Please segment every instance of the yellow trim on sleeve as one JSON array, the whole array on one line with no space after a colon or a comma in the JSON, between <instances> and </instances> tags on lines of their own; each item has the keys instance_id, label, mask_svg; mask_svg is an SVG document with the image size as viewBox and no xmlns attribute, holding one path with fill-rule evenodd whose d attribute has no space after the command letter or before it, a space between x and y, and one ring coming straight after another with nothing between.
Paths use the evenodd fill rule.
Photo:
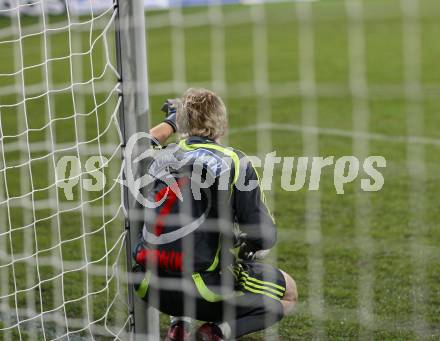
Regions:
<instances>
[{"instance_id":1,"label":"yellow trim on sleeve","mask_svg":"<svg viewBox=\"0 0 440 341\"><path fill-rule=\"evenodd\" d=\"M219 238L218 245L215 257L213 262L210 266L210 267L205 271L210 272L214 271L217 267L219 263L219 259L221 247L221 239L220 235Z\"/></svg>"}]
</instances>

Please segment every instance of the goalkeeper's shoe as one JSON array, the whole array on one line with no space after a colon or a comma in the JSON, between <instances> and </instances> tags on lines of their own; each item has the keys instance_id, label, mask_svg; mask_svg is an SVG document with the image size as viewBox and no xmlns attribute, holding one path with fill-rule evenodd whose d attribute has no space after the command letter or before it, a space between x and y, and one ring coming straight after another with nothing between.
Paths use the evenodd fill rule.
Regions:
<instances>
[{"instance_id":1,"label":"goalkeeper's shoe","mask_svg":"<svg viewBox=\"0 0 440 341\"><path fill-rule=\"evenodd\" d=\"M218 326L212 323L205 323L197 330L196 335L196 341L222 341L224 340L222 332Z\"/></svg>"},{"instance_id":2,"label":"goalkeeper's shoe","mask_svg":"<svg viewBox=\"0 0 440 341\"><path fill-rule=\"evenodd\" d=\"M190 334L190 330L188 322L180 321L169 327L166 337L164 341L188 341L191 339Z\"/></svg>"}]
</instances>

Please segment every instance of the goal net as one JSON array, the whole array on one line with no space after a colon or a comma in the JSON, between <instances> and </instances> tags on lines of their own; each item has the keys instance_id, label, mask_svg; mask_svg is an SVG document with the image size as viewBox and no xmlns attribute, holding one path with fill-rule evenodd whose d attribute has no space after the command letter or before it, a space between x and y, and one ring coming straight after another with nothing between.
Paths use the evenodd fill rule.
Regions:
<instances>
[{"instance_id":1,"label":"goal net","mask_svg":"<svg viewBox=\"0 0 440 341\"><path fill-rule=\"evenodd\" d=\"M112 1L102 2L98 9L94 1L81 2L83 8L89 9L82 15L74 1L12 1L0 1L0 340L71 340L100 338L123 339L129 322L125 268L124 228L120 184L114 180L120 178L121 160L121 143L118 118L121 101L115 49L115 24L118 12Z\"/></svg>"},{"instance_id":2,"label":"goal net","mask_svg":"<svg viewBox=\"0 0 440 341\"><path fill-rule=\"evenodd\" d=\"M264 188L278 226L278 243L266 261L291 274L298 284L299 300L294 314L268 330L258 333L250 340L333 339L439 339L439 256L438 209L435 205L438 191L440 81L438 33L440 29L440 3L436 0L294 0L145 0L148 68L148 87L152 124L164 120L159 110L165 99L180 96L189 87L214 89L223 99L228 109L229 131L221 141L263 161L273 150L281 160L274 164L271 184ZM131 290L127 282L123 197L120 184L114 179L121 179L121 157L127 137L120 131L119 113L123 104L114 31L119 12L113 1L0 0L0 340L111 339L127 340L133 318ZM388 163L380 169L385 181L381 190L365 192L360 182L369 178L362 166L368 156L382 156ZM337 175L335 161L348 155L359 161L357 176L343 185L344 195L339 195L335 183L348 173ZM133 320L147 320L150 339L156 341L169 325L168 317L144 314L142 306ZM312 157L332 158L332 164L313 174ZM194 311L194 301L185 300L186 312ZM294 173L285 176L289 158ZM302 186L299 174L306 174ZM311 178L319 179L315 187Z\"/></svg>"},{"instance_id":3,"label":"goal net","mask_svg":"<svg viewBox=\"0 0 440 341\"><path fill-rule=\"evenodd\" d=\"M384 1L356 0L288 1L228 1L232 6L222 6L227 1L208 1L210 6L187 8L183 6L193 1L176 1L170 10L151 13L147 16L148 38L149 79L152 108L159 108L164 98L178 96L188 87L205 87L217 91L227 103L229 118L229 133L222 142L264 159L268 152L276 151L278 156L295 157L294 170L299 156L340 158L345 155L353 156L362 163L369 155L381 155L387 160L387 167L381 170L386 181L379 192L366 192L361 189L361 179L366 176L361 167L357 178L345 186L345 195L336 194L334 164L322 171L319 190L310 190L311 164L306 169L307 178L302 188L294 192L285 191L282 162L275 166L272 185L267 194L278 222L279 242L273 253L272 262L292 274L298 283L300 301L296 314L283 320L278 329L259 334L256 339L328 339L349 338L358 339L428 338L438 334L438 268L435 251L439 236L430 228L434 208L429 205L438 177L428 163L437 162L438 134L433 127L438 124L440 74L435 61L440 51L436 42L439 27L440 7L437 1L398 0ZM295 181L295 170L288 180ZM157 121L161 118L153 113L152 119Z\"/></svg>"}]
</instances>

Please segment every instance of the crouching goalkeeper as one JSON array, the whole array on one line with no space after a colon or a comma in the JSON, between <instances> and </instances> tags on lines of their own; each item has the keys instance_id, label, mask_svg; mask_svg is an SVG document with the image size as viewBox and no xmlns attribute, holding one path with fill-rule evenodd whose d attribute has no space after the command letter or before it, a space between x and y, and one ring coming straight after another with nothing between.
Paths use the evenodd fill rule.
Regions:
<instances>
[{"instance_id":1,"label":"crouching goalkeeper","mask_svg":"<svg viewBox=\"0 0 440 341\"><path fill-rule=\"evenodd\" d=\"M263 194L259 186L257 173L249 159L242 152L222 145L220 139L227 129L226 108L220 97L207 89L189 89L180 99L168 100L162 110L166 112L165 121L149 131L161 144L174 133L178 131L181 141L158 150L150 164L149 172L156 178L146 191L148 200L154 203L146 211L141 241L134 252L136 264L134 271L142 274L143 280L135 284L136 293L148 303L171 317L171 323L165 341L191 340L193 332L197 341L216 341L232 339L267 328L292 312L298 298L295 281L285 272L259 261L276 243L276 227L269 211L265 204ZM193 328L193 319L206 322L197 329Z\"/></svg>"}]
</instances>

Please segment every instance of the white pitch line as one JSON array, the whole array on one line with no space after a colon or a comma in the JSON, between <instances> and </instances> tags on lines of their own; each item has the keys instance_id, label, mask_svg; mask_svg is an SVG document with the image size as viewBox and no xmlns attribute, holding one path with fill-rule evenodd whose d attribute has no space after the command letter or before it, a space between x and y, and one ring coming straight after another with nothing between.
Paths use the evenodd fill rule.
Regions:
<instances>
[{"instance_id":1,"label":"white pitch line","mask_svg":"<svg viewBox=\"0 0 440 341\"><path fill-rule=\"evenodd\" d=\"M284 131L315 134L351 138L362 138L379 141L386 141L396 143L418 144L425 145L440 146L440 139L432 138L421 136L409 136L387 135L379 133L373 133L359 132L333 128L325 128L313 126L306 126L290 124L272 123L263 123L242 127L229 129L229 135L233 135L241 133L250 132L269 129L272 130Z\"/></svg>"}]
</instances>

